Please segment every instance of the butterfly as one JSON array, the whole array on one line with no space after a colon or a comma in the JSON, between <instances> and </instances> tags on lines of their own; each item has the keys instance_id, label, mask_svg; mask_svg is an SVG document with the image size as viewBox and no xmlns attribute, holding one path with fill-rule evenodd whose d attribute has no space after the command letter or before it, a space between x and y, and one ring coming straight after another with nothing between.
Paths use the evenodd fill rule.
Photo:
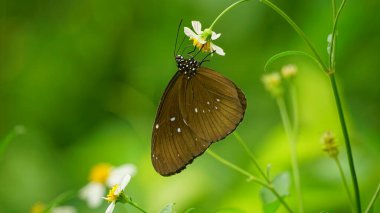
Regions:
<instances>
[{"instance_id":1,"label":"butterfly","mask_svg":"<svg viewBox=\"0 0 380 213\"><path fill-rule=\"evenodd\" d=\"M197 157L204 153L211 144L224 138L236 129L239 124L242 120L247 106L245 95L232 81L211 69L201 66L203 61L199 62L192 57L187 59L180 55L174 56L177 64L178 70L172 78L166 88L162 96L158 109L153 127L151 151L151 161L156 171L163 176L169 176L180 172Z\"/></svg>"}]
</instances>

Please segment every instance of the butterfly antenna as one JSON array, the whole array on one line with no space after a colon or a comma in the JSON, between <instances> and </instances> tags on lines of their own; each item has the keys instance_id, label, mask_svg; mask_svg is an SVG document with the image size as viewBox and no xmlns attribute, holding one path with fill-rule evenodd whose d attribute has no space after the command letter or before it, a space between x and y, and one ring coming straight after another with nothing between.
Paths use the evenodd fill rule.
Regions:
<instances>
[{"instance_id":1,"label":"butterfly antenna","mask_svg":"<svg viewBox=\"0 0 380 213\"><path fill-rule=\"evenodd\" d=\"M185 35L182 40L180 44L176 53L177 56L178 54L178 53L182 46L185 40L186 36L187 35Z\"/></svg>"},{"instance_id":2,"label":"butterfly antenna","mask_svg":"<svg viewBox=\"0 0 380 213\"><path fill-rule=\"evenodd\" d=\"M210 60L206 60L209 56L216 52L215 50L209 53L204 57L200 63L200 65L204 62L206 62Z\"/></svg>"},{"instance_id":3,"label":"butterfly antenna","mask_svg":"<svg viewBox=\"0 0 380 213\"><path fill-rule=\"evenodd\" d=\"M204 43L199 50L192 58L193 59L200 53L205 45Z\"/></svg>"},{"instance_id":4,"label":"butterfly antenna","mask_svg":"<svg viewBox=\"0 0 380 213\"><path fill-rule=\"evenodd\" d=\"M183 19L181 19L179 24L178 27L176 37L174 49L173 53L174 55L174 59L176 56L177 45L179 33L181 25L183 21ZM181 42L181 46L182 44L184 42Z\"/></svg>"}]
</instances>

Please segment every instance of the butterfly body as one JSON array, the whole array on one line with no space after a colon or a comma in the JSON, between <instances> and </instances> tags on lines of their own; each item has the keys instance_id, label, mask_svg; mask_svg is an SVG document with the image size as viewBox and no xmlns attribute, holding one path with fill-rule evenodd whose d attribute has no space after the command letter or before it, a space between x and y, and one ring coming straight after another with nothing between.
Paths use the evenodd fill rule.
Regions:
<instances>
[{"instance_id":1,"label":"butterfly body","mask_svg":"<svg viewBox=\"0 0 380 213\"><path fill-rule=\"evenodd\" d=\"M152 139L152 153L151 157L153 165L156 171L164 176L168 176L180 172L198 156L202 154L212 143L222 139L235 130L238 125L244 117L246 106L246 100L244 95L240 89L231 81L218 73L208 68L202 67L200 62L192 58L186 59L181 56L176 56L176 61L178 70L167 86L160 103L153 128Z\"/></svg>"}]
</instances>

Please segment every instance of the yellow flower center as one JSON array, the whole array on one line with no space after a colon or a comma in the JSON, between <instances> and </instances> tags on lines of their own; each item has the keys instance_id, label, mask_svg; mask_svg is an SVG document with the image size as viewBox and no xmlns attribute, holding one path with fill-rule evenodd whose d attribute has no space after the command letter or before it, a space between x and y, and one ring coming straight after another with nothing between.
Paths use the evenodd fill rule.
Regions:
<instances>
[{"instance_id":1,"label":"yellow flower center","mask_svg":"<svg viewBox=\"0 0 380 213\"><path fill-rule=\"evenodd\" d=\"M118 187L117 183L116 185L113 186L109 191L109 193L108 193L106 198L104 199L107 200L109 202L116 202L119 196L120 195L115 195L115 192Z\"/></svg>"},{"instance_id":2,"label":"yellow flower center","mask_svg":"<svg viewBox=\"0 0 380 213\"><path fill-rule=\"evenodd\" d=\"M42 213L44 212L46 208L45 204L41 203L43 202L37 202L39 203L35 203L32 207L30 211L30 213Z\"/></svg>"},{"instance_id":3,"label":"yellow flower center","mask_svg":"<svg viewBox=\"0 0 380 213\"><path fill-rule=\"evenodd\" d=\"M211 52L211 50L210 41L207 41L207 42L203 44L199 42L196 38L191 38L192 41L193 39L193 46L195 46L203 52Z\"/></svg>"},{"instance_id":4,"label":"yellow flower center","mask_svg":"<svg viewBox=\"0 0 380 213\"><path fill-rule=\"evenodd\" d=\"M111 165L104 163L102 163L95 166L91 169L90 175L89 177L90 181L95 182L101 183L104 184L108 178L111 171L112 167Z\"/></svg>"}]
</instances>

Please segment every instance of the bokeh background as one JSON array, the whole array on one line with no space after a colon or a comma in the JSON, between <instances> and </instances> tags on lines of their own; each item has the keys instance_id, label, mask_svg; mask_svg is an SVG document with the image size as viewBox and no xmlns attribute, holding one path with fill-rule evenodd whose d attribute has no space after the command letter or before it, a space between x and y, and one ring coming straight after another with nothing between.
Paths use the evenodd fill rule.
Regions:
<instances>
[{"instance_id":1,"label":"bokeh background","mask_svg":"<svg viewBox=\"0 0 380 213\"><path fill-rule=\"evenodd\" d=\"M0 156L0 212L27 212L35 202L49 203L63 192L76 191L86 184L91 167L98 163L105 162L117 165L132 163L139 167L126 192L148 212L157 212L168 203L175 202L178 213L194 206L196 212L214 212L219 209L236 208L246 212L262 212L259 186L221 164L207 154L198 158L182 173L169 177L162 177L155 172L150 161L150 146L151 130L159 100L167 83L177 70L172 56L177 27L180 19L184 18L184 26L190 26L190 20L199 20L207 27L221 11L234 1L228 0L159 1L91 0L80 1L22 0L2 0L0 7L0 138L4 139L18 125L25 127L25 133L15 137ZM215 56L205 65L232 79L246 94L248 106L245 118L236 131L247 141L263 167L271 163L273 175L290 170L290 158L286 138L274 99L265 90L260 80L266 60L276 53L288 50L309 51L303 42L284 20L269 8L257 1L248 1L226 14L213 29L223 34L216 43L225 49L226 57ZM379 161L380 157L380 64L379 55L380 43L379 0L354 0L347 3L340 19L337 48L337 75L349 128L362 198L363 207L367 205L380 179ZM320 136L326 130L334 131L338 139L341 159L348 179L349 175L343 141L328 77L310 60L297 56L279 60L270 67L274 72L287 63L297 64L299 71L296 81L299 102L300 128L298 152L306 212L349 212L347 200L336 165L321 151ZM331 1L294 1L274 1L300 25L326 60L327 36L332 29ZM211 146L212 150L249 171L258 174L233 136ZM63 204L75 205L80 212L105 212L106 204L95 210L88 209L84 202L75 198ZM133 208L120 206L114 212L137 212ZM294 189L288 201L295 208ZM378 202L376 212L380 212L380 202Z\"/></svg>"}]
</instances>

